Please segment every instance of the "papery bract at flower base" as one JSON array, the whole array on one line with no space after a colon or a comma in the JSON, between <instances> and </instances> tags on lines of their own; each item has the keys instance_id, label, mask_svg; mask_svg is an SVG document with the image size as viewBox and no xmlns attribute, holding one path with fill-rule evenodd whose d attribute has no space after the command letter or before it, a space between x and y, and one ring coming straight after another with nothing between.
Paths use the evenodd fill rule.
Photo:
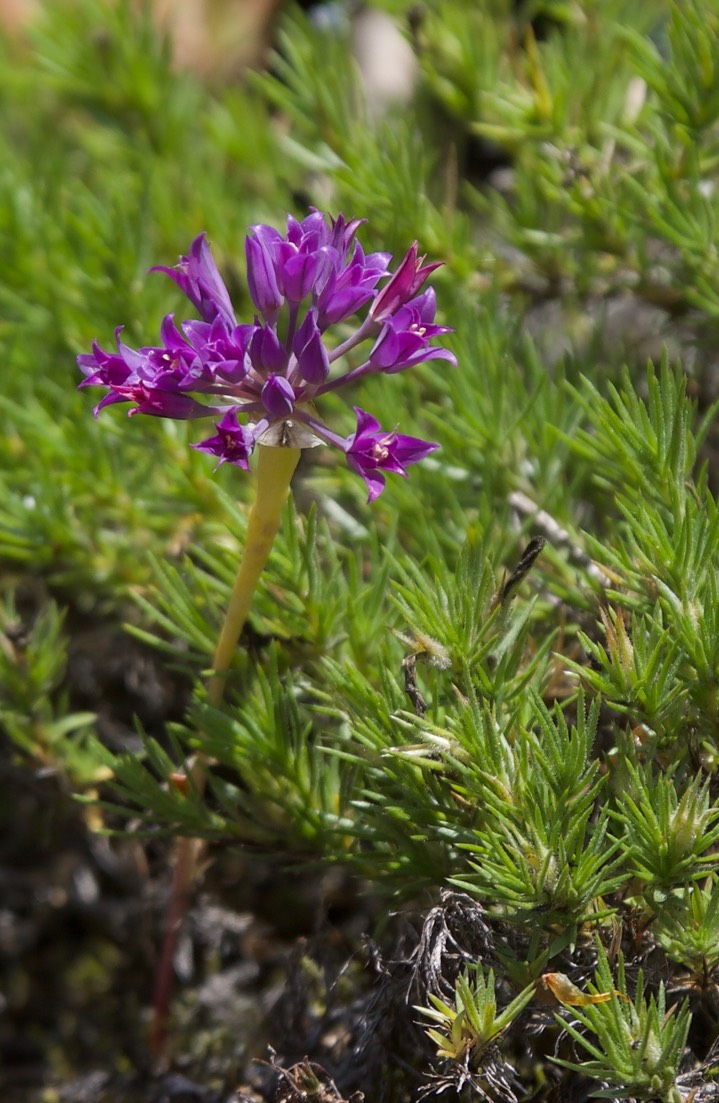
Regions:
<instances>
[{"instance_id":1,"label":"papery bract at flower base","mask_svg":"<svg viewBox=\"0 0 719 1103\"><path fill-rule=\"evenodd\" d=\"M420 460L439 446L394 432L385 432L371 415L359 410L356 434L348 438L337 435L321 420L315 405L323 395L375 373L392 374L433 359L457 363L450 350L430 343L449 330L434 323L436 303L433 289L417 294L436 264L424 265L415 242L382 290L377 285L388 275L389 253L365 254L356 237L362 220L328 219L314 210L303 221L288 217L286 236L272 226L254 225L246 240L248 286L258 317L238 325L230 298L203 233L198 236L174 269L159 266L184 292L202 316L177 323L171 313L162 321L160 345L133 349L120 340L121 328L116 331L118 352L107 352L95 341L92 352L77 358L85 377L81 386L101 385L108 390L94 411L116 403L131 402L130 412L181 419L215 418L216 434L194 447L245 469L256 442L306 447L324 443L343 450L350 466L366 479L371 501L385 486L384 472L406 473L405 467ZM359 364L342 369L339 365L367 341L371 350ZM370 303L370 309L347 337L347 319ZM327 331L338 322L346 325L341 338L327 341Z\"/></svg>"}]
</instances>

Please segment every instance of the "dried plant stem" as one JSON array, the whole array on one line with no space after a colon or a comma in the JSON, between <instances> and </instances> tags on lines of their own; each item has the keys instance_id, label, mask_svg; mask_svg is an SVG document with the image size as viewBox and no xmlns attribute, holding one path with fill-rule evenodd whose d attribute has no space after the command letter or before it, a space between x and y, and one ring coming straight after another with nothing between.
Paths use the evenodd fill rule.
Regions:
<instances>
[{"instance_id":1,"label":"dried plant stem","mask_svg":"<svg viewBox=\"0 0 719 1103\"><path fill-rule=\"evenodd\" d=\"M231 661L250 608L255 589L268 558L281 523L283 508L289 493L291 480L302 452L298 448L260 446L255 500L249 516L244 551L213 658L213 673L208 686L208 700L213 707L221 704ZM203 849L202 839L179 838L175 846L173 878L154 993L151 1044L154 1055L161 1060L166 1052L168 1018L173 975L173 962L182 925ZM202 756L198 756L188 768L195 789L202 793L205 783L205 771ZM183 775L173 782L181 786L189 784L187 776Z\"/></svg>"}]
</instances>

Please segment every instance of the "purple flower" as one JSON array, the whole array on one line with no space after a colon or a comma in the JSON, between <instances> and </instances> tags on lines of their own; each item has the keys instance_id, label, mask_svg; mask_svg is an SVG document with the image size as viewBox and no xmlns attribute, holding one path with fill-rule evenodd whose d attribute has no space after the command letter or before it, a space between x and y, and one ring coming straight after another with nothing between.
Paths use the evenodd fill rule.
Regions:
<instances>
[{"instance_id":1,"label":"purple flower","mask_svg":"<svg viewBox=\"0 0 719 1103\"><path fill-rule=\"evenodd\" d=\"M282 267L283 287L288 300L294 303L299 303L310 294L313 288L317 275L319 261L317 255L304 252L295 252L288 256Z\"/></svg>"},{"instance_id":2,"label":"purple flower","mask_svg":"<svg viewBox=\"0 0 719 1103\"><path fill-rule=\"evenodd\" d=\"M329 355L322 340L316 317L316 312L313 308L308 313L304 321L296 333L293 343L293 352L296 358L296 374L308 383L314 384L323 383L327 378L330 372Z\"/></svg>"},{"instance_id":3,"label":"purple flower","mask_svg":"<svg viewBox=\"0 0 719 1103\"><path fill-rule=\"evenodd\" d=\"M251 327L253 331L249 342L249 356L252 368L259 376L264 377L273 374L284 374L288 364L288 355L284 346L280 341L274 328L267 325Z\"/></svg>"},{"instance_id":4,"label":"purple flower","mask_svg":"<svg viewBox=\"0 0 719 1103\"><path fill-rule=\"evenodd\" d=\"M177 347L176 341L179 337L168 316L163 323L163 331L168 343L162 346L144 348L138 351L132 349L120 340L121 326L116 332L118 354L106 353L95 341L92 355L83 354L78 359L79 366L87 375L80 387L99 384L109 388L109 392L94 409L96 415L106 406L119 402L132 402L136 404L128 413L132 414L141 413L178 419L185 419L205 416L217 411L198 402L182 391L200 391L205 390L202 365L189 346Z\"/></svg>"},{"instance_id":5,"label":"purple flower","mask_svg":"<svg viewBox=\"0 0 719 1103\"><path fill-rule=\"evenodd\" d=\"M315 292L319 328L323 331L330 326L346 319L363 307L374 295L377 282L385 275L390 255L383 253L375 253L366 257L358 242L350 262L345 265L341 262L341 255L331 249L325 250L324 263L316 283Z\"/></svg>"},{"instance_id":6,"label":"purple flower","mask_svg":"<svg viewBox=\"0 0 719 1103\"><path fill-rule=\"evenodd\" d=\"M212 324L196 320L182 322L182 333L188 344L204 367L215 386L221 381L231 384L241 384L252 367L248 348L257 327L248 325L229 327L218 317Z\"/></svg>"},{"instance_id":7,"label":"purple flower","mask_svg":"<svg viewBox=\"0 0 719 1103\"><path fill-rule=\"evenodd\" d=\"M258 312L270 322L275 320L279 308L283 305L284 297L279 287L272 251L272 239L269 233L271 227L253 227L253 236L247 236L245 244L247 265L247 280L251 298Z\"/></svg>"},{"instance_id":8,"label":"purple flower","mask_svg":"<svg viewBox=\"0 0 719 1103\"><path fill-rule=\"evenodd\" d=\"M230 409L224 415L219 423L214 423L217 430L215 435L200 443L191 446L197 450L218 457L216 468L227 462L234 464L246 470L250 468L249 459L255 443L254 433L248 428L237 422L237 409Z\"/></svg>"},{"instance_id":9,"label":"purple flower","mask_svg":"<svg viewBox=\"0 0 719 1103\"><path fill-rule=\"evenodd\" d=\"M281 376L270 375L262 387L261 400L265 410L270 417L276 419L288 418L293 412L296 397L293 387L287 379Z\"/></svg>"},{"instance_id":10,"label":"purple flower","mask_svg":"<svg viewBox=\"0 0 719 1103\"><path fill-rule=\"evenodd\" d=\"M216 434L193 447L216 457L219 465L228 462L247 469L256 442L309 447L324 443L343 450L351 467L365 477L371 501L383 490L385 471L406 474L405 467L421 459L438 446L382 428L372 416L358 409L357 429L349 439L336 435L321 419L314 404L324 395L374 373L392 374L433 359L457 363L449 349L431 343L450 330L435 323L436 301L433 289L420 289L437 264L424 265L415 242L381 291L376 286L388 275L389 253L366 254L356 239L362 220L328 219L315 209L300 221L289 215L285 234L266 224L251 227L246 243L248 289L257 313L253 321L238 324L225 284L220 276L204 234L199 234L175 268L158 267L182 289L201 317L177 322L170 313L162 322L159 345L133 349L121 340L121 327L116 332L117 353L106 351L95 341L91 352L77 357L85 378L81 386L101 386L107 390L94 412L116 403L130 403L129 413L182 419L215 418ZM343 369L344 358L366 344L368 350ZM327 330L343 322L342 339L327 340ZM363 314L351 329L347 320L361 310Z\"/></svg>"},{"instance_id":11,"label":"purple flower","mask_svg":"<svg viewBox=\"0 0 719 1103\"><path fill-rule=\"evenodd\" d=\"M406 254L400 266L389 281L375 299L370 310L371 317L378 322L386 321L392 314L414 297L432 271L441 266L441 261L423 267L424 256L417 259L418 243L415 241Z\"/></svg>"},{"instance_id":12,"label":"purple flower","mask_svg":"<svg viewBox=\"0 0 719 1103\"><path fill-rule=\"evenodd\" d=\"M438 448L438 444L400 434L395 431L385 432L375 417L356 406L357 426L355 433L347 439L345 449L349 465L364 478L369 491L368 502L377 498L384 488L385 480L382 470L406 476L406 467L421 460Z\"/></svg>"},{"instance_id":13,"label":"purple flower","mask_svg":"<svg viewBox=\"0 0 719 1103\"><path fill-rule=\"evenodd\" d=\"M235 324L235 318L227 289L220 275L206 240L206 235L202 233L193 240L188 256L182 256L177 266L170 268L163 266L155 266L149 271L162 271L171 277L191 301L205 321L211 322L218 315L231 324Z\"/></svg>"},{"instance_id":14,"label":"purple flower","mask_svg":"<svg viewBox=\"0 0 719 1103\"><path fill-rule=\"evenodd\" d=\"M442 347L430 348L430 339L447 332L449 328L433 324L436 306L435 289L429 288L419 296L398 309L394 314L388 317L370 353L369 363L388 374L396 373L421 362L436 359L444 359L456 366L456 358L452 352Z\"/></svg>"}]
</instances>

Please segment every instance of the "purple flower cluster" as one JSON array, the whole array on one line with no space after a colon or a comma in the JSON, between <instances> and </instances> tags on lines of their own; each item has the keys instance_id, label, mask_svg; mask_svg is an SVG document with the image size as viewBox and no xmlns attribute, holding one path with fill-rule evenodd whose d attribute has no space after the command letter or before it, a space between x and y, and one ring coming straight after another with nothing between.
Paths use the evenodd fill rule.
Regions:
<instances>
[{"instance_id":1,"label":"purple flower cluster","mask_svg":"<svg viewBox=\"0 0 719 1103\"><path fill-rule=\"evenodd\" d=\"M117 352L105 352L95 341L92 353L77 357L86 378L80 386L101 385L108 391L94 411L119 402L132 402L130 412L180 419L215 417L215 434L193 447L246 469L255 444L304 447L325 443L339 447L367 483L370 502L383 491L385 471L406 475L405 467L424 458L439 445L383 429L371 415L356 407L356 431L345 439L336 435L319 419L314 403L320 396L375 373L393 374L432 358L457 363L449 349L430 346L431 339L449 330L434 323L436 304L433 289L420 290L437 264L424 265L414 243L393 275L388 271L389 253L365 254L355 236L362 221L347 222L341 214L329 222L315 210L300 222L289 216L286 236L268 225L253 225L246 240L248 288L257 313L252 324L240 324L203 233L174 268L156 268L170 276L194 305L201 318L176 324L172 314L161 323L161 345L134 350L121 341L121 327L116 331ZM369 310L353 331L338 343L326 343L325 333L348 320L370 302ZM367 341L372 343L362 362L341 372L332 368L345 355ZM389 276L381 290L376 285Z\"/></svg>"}]
</instances>

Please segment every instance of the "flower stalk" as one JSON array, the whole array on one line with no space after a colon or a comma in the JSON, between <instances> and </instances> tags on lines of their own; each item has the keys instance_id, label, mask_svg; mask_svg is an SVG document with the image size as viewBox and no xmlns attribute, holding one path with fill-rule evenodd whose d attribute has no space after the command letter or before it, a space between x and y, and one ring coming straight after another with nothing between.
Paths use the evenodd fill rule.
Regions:
<instances>
[{"instance_id":1,"label":"flower stalk","mask_svg":"<svg viewBox=\"0 0 719 1103\"><path fill-rule=\"evenodd\" d=\"M252 598L262 571L267 561L276 535L280 527L283 508L289 494L291 480L302 452L299 448L261 445L259 449L256 497L249 517L244 551L213 658L213 673L208 686L208 701L217 708L221 703L232 657L250 609Z\"/></svg>"}]
</instances>

